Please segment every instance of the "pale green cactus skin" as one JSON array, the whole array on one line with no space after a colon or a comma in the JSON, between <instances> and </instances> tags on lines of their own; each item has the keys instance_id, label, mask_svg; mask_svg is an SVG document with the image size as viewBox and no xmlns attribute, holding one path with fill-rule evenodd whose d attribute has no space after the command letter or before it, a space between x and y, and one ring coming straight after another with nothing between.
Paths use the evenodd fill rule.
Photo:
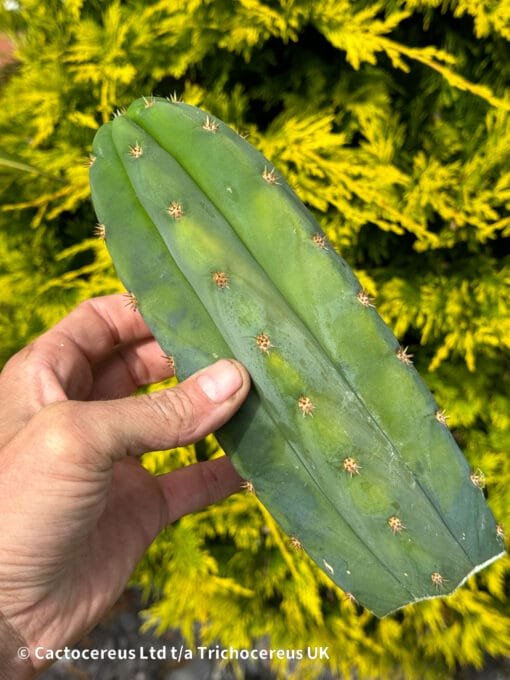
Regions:
<instances>
[{"instance_id":1,"label":"pale green cactus skin","mask_svg":"<svg viewBox=\"0 0 510 680\"><path fill-rule=\"evenodd\" d=\"M101 128L94 139L91 185L94 205L118 274L128 290L135 295L141 313L164 350L175 357L177 375L181 380L220 357L234 356L248 368L254 385L247 401L235 417L216 434L240 474L251 482L258 497L284 529L343 590L380 617L417 600L448 594L473 573L503 554L503 543L480 486L448 428L433 397L393 335L372 306L347 263L328 245L317 223L269 161L221 121L190 105L153 98L136 100L126 112Z\"/></svg>"}]
</instances>

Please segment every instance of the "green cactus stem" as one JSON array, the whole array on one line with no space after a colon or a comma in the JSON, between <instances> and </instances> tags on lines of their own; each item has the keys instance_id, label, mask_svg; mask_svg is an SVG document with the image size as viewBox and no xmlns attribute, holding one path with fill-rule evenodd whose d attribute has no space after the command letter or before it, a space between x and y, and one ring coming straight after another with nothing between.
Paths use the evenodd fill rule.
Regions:
<instances>
[{"instance_id":1,"label":"green cactus stem","mask_svg":"<svg viewBox=\"0 0 510 680\"><path fill-rule=\"evenodd\" d=\"M190 105L155 98L139 100L96 133L90 172L93 201L104 237L119 275L164 351L173 357L180 380L220 357L234 356L248 368L254 385L249 397L237 415L216 434L225 451L296 546L302 547L333 581L379 617L418 600L450 593L474 572L503 554L503 544L482 492L433 397L412 364L411 358L381 319L348 265L328 244L317 223L272 165L255 149L221 121Z\"/></svg>"}]
</instances>

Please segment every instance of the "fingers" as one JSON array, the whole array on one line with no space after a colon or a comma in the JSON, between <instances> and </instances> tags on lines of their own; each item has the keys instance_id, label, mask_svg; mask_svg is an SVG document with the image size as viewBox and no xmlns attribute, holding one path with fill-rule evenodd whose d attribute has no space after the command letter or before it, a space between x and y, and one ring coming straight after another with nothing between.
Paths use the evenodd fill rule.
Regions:
<instances>
[{"instance_id":1,"label":"fingers","mask_svg":"<svg viewBox=\"0 0 510 680\"><path fill-rule=\"evenodd\" d=\"M138 561L146 548L163 528L186 514L192 513L220 500L241 489L243 480L237 473L226 456L212 460L193 464L159 476L150 476L150 484L146 483L149 473L139 467L134 459L125 459L114 466L113 481L110 488L106 510L101 519L101 533L108 536L107 544L109 551L117 541L121 543L123 555L128 558L129 547L135 543L136 551L132 558L133 565ZM142 543L132 540L141 533L144 538Z\"/></svg>"},{"instance_id":2,"label":"fingers","mask_svg":"<svg viewBox=\"0 0 510 680\"><path fill-rule=\"evenodd\" d=\"M168 522L173 522L186 514L194 512L220 500L241 489L242 480L233 467L229 459L225 457L215 459L191 465L156 478L165 499L168 510Z\"/></svg>"},{"instance_id":3,"label":"fingers","mask_svg":"<svg viewBox=\"0 0 510 680\"><path fill-rule=\"evenodd\" d=\"M174 375L173 363L166 357L156 340L151 338L129 345L122 345L116 348L108 358L93 367L94 380L92 389L89 395L89 400L117 399L131 394L140 386L159 382Z\"/></svg>"},{"instance_id":4,"label":"fingers","mask_svg":"<svg viewBox=\"0 0 510 680\"><path fill-rule=\"evenodd\" d=\"M39 369L45 367L52 370L65 394L72 399L83 399L87 397L92 385L92 376L90 367L107 358L119 344L128 344L153 337L139 313L126 308L126 297L122 295L112 295L86 300L57 324L34 341L31 345L20 352L7 364L6 369L12 373L16 368L21 379L28 364Z\"/></svg>"},{"instance_id":5,"label":"fingers","mask_svg":"<svg viewBox=\"0 0 510 680\"><path fill-rule=\"evenodd\" d=\"M65 340L78 349L91 365L105 359L117 345L148 338L152 335L140 314L131 308L128 297L122 294L118 294L88 299L82 303L74 310L51 329L41 336L37 342L42 341L48 346L57 346ZM72 365L67 367L72 373Z\"/></svg>"},{"instance_id":6,"label":"fingers","mask_svg":"<svg viewBox=\"0 0 510 680\"><path fill-rule=\"evenodd\" d=\"M0 377L0 447L6 444L37 412L50 403L67 400L67 396L52 368L45 361L42 356L27 357L23 363L18 366L19 372L23 367L22 376L18 379L15 371L6 370ZM140 386L159 382L174 375L173 366L163 354L159 344L151 338L128 345L123 345L116 348L109 357L92 368L91 389L85 397L89 400L117 399L133 393Z\"/></svg>"},{"instance_id":7,"label":"fingers","mask_svg":"<svg viewBox=\"0 0 510 680\"><path fill-rule=\"evenodd\" d=\"M139 455L147 451L171 448L194 442L220 427L233 415L247 395L250 383L246 369L236 361L223 359L191 377L176 387L138 396L103 402L63 402L46 407L30 421L20 435L25 438L34 455L42 456L45 463L63 469L77 466L100 472L111 468L112 464L128 455ZM16 438L16 450L23 449L23 443ZM33 452L35 441L38 449Z\"/></svg>"},{"instance_id":8,"label":"fingers","mask_svg":"<svg viewBox=\"0 0 510 680\"><path fill-rule=\"evenodd\" d=\"M162 357L162 351L154 340L140 314L126 307L126 298L122 295L112 295L85 301L64 319L10 359L0 375L0 446L4 445L43 407L53 402L69 399L99 399L125 396L141 385L162 380L173 374Z\"/></svg>"},{"instance_id":9,"label":"fingers","mask_svg":"<svg viewBox=\"0 0 510 680\"><path fill-rule=\"evenodd\" d=\"M90 366L106 359L118 345L131 343L153 337L139 313L126 308L126 297L122 295L111 295L87 300L81 304L67 316L10 360L6 366L6 370L9 374L16 370L21 379L27 364L34 365L39 369L44 366L52 369L68 397L73 399L85 398L91 386Z\"/></svg>"}]
</instances>

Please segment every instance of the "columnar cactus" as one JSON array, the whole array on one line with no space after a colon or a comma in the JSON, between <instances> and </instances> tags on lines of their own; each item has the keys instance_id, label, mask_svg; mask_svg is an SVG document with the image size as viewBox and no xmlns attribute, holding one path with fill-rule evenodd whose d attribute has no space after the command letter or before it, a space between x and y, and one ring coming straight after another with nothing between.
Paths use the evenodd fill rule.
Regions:
<instances>
[{"instance_id":1,"label":"columnar cactus","mask_svg":"<svg viewBox=\"0 0 510 680\"><path fill-rule=\"evenodd\" d=\"M346 262L331 248L319 226L273 166L259 152L218 119L182 102L143 98L98 131L94 142L91 181L93 201L115 267L158 341L175 363L177 375L182 379L220 357L233 355L249 369L254 387L238 414L216 434L239 472L298 547L302 547L331 578L360 603L380 617L410 603L451 592L471 574L503 554L503 543L483 495L481 475L471 470L447 427L444 415L412 364L411 358L382 320Z\"/></svg>"}]
</instances>

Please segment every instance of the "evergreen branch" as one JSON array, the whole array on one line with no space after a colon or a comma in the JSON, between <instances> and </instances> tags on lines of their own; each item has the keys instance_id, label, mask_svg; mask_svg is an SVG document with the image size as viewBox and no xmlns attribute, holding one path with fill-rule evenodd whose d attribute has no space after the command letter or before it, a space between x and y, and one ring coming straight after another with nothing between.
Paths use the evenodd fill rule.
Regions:
<instances>
[{"instance_id":1,"label":"evergreen branch","mask_svg":"<svg viewBox=\"0 0 510 680\"><path fill-rule=\"evenodd\" d=\"M381 44L386 45L388 52L394 49L400 54L402 54L431 68L444 77L451 86L461 90L469 92L486 101L496 108L506 111L510 111L510 101L508 98L502 99L496 96L488 85L485 85L473 83L449 68L433 56L434 49L412 48L385 38L381 38Z\"/></svg>"},{"instance_id":2,"label":"evergreen branch","mask_svg":"<svg viewBox=\"0 0 510 680\"><path fill-rule=\"evenodd\" d=\"M0 207L0 212L10 212L23 209L38 207L45 205L56 199L69 195L73 191L73 187L67 185L66 187L52 194L41 196L31 200L15 203L5 204Z\"/></svg>"},{"instance_id":3,"label":"evergreen branch","mask_svg":"<svg viewBox=\"0 0 510 680\"><path fill-rule=\"evenodd\" d=\"M34 174L47 178L60 183L64 183L64 180L55 176L45 172L34 166L22 161L14 159L13 157L5 154L5 151L4 154L0 156L0 166L1 166Z\"/></svg>"},{"instance_id":4,"label":"evergreen branch","mask_svg":"<svg viewBox=\"0 0 510 680\"><path fill-rule=\"evenodd\" d=\"M267 526L272 535L276 545L281 553L282 557L290 572L295 579L299 579L299 575L289 550L281 536L281 531L270 514L261 502L259 502L258 507L259 511L262 515Z\"/></svg>"}]
</instances>

